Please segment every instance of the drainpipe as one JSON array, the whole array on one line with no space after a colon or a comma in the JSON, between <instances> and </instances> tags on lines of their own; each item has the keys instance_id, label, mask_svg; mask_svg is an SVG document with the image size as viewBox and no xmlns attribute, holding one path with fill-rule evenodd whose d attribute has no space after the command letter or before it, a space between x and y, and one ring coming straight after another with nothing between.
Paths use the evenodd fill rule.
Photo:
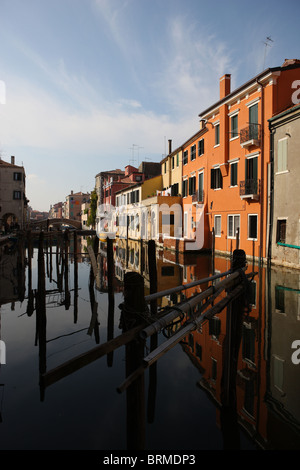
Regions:
<instances>
[{"instance_id":1,"label":"drainpipe","mask_svg":"<svg viewBox=\"0 0 300 470\"><path fill-rule=\"evenodd\" d=\"M272 128L271 122L269 122L270 140L270 166L271 170L270 181L270 201L269 206L270 210L269 215L269 227L268 246L268 250L267 257L268 267L271 265L272 253L273 226L273 221L274 199L274 137L276 130Z\"/></svg>"},{"instance_id":2,"label":"drainpipe","mask_svg":"<svg viewBox=\"0 0 300 470\"><path fill-rule=\"evenodd\" d=\"M264 87L262 83L257 79L256 80L257 84L261 86L261 95L262 99L261 110L261 162L261 183L260 188L261 206L260 229L260 265L262 264L263 250L263 238L264 216L264 193L263 189L264 173Z\"/></svg>"}]
</instances>

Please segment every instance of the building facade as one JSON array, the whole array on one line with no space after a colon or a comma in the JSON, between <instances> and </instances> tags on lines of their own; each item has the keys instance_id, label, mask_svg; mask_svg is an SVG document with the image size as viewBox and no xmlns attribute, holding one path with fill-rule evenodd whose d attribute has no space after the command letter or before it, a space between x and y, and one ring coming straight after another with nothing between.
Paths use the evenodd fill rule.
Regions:
<instances>
[{"instance_id":1,"label":"building facade","mask_svg":"<svg viewBox=\"0 0 300 470\"><path fill-rule=\"evenodd\" d=\"M294 105L289 109L275 116L270 119L271 143L272 171L270 185L270 213L269 220L270 224L269 239L269 249L268 258L275 264L289 265L295 267L300 267L300 197L296 188L299 183L300 164L299 159L300 137L300 105Z\"/></svg>"},{"instance_id":2,"label":"building facade","mask_svg":"<svg viewBox=\"0 0 300 470\"><path fill-rule=\"evenodd\" d=\"M19 166L15 164L15 157L12 155L10 163L3 161L5 160L0 159L0 230L7 231L17 228L23 229L28 217L28 201L26 197L25 189L26 183L25 184L26 176L24 166Z\"/></svg>"},{"instance_id":3,"label":"building facade","mask_svg":"<svg viewBox=\"0 0 300 470\"><path fill-rule=\"evenodd\" d=\"M66 199L64 207L64 218L74 220L81 221L81 207L84 202L88 201L90 197L90 193L84 193L80 192L74 193L72 190L71 192L67 197L66 195Z\"/></svg>"},{"instance_id":4,"label":"building facade","mask_svg":"<svg viewBox=\"0 0 300 470\"><path fill-rule=\"evenodd\" d=\"M220 100L199 114L202 129L207 129L204 139L205 158L196 156L195 169L199 166L204 173L204 190L206 207L205 222L208 226L209 237L204 240L204 248L210 248L214 245L216 251L229 254L237 247L243 249L248 256L266 259L267 253L268 225L267 220L269 191L268 182L270 175L270 137L268 120L276 114L291 106L293 89L293 84L299 75L300 61L285 61L282 66L267 69L234 91L231 91L231 75L224 75L220 80ZM183 205L191 203L183 199Z\"/></svg>"}]
</instances>

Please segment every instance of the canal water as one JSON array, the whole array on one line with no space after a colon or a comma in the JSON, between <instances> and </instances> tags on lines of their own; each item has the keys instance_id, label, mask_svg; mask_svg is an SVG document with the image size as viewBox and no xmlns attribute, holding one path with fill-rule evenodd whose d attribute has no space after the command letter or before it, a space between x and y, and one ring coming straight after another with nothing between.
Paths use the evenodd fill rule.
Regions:
<instances>
[{"instance_id":1,"label":"canal water","mask_svg":"<svg viewBox=\"0 0 300 470\"><path fill-rule=\"evenodd\" d=\"M114 261L113 300L108 290L106 245L100 242L95 278L91 258L92 238L78 237L75 258L72 239L67 249L67 257L56 240L44 242L43 257L45 273L43 285L39 276L38 247L36 242L32 253L14 241L10 247L1 248L0 267L0 338L5 348L0 369L0 450L128 450L130 412L126 390L120 394L117 389L126 378L126 353L124 345L70 373L65 373L47 386L40 377L122 334L120 305L123 301L124 274L126 270L144 273L145 295L149 294L149 271L146 248L135 242L113 244ZM300 421L299 390L300 385L297 349L292 348L293 341L300 340L300 273L273 269L269 271L249 263L248 270L257 272L251 283L250 296L251 310L244 313L236 380L236 410L231 410L229 420L224 419L220 394L224 355L224 341L226 334L226 310L191 333L156 362L154 383L149 370L144 372L144 421L139 429L145 450L221 450L229 447L243 450L276 449L300 449L299 429ZM228 258L216 257L213 265L210 256L200 254L180 255L167 251L157 250L157 274L158 290L163 290L204 278L215 272L224 272L231 266ZM178 295L171 294L158 301L159 310L164 311L179 302ZM166 330L158 333L158 344L162 344L171 332ZM195 288L184 291L185 298L195 294ZM147 343L145 353L149 352Z\"/></svg>"}]
</instances>

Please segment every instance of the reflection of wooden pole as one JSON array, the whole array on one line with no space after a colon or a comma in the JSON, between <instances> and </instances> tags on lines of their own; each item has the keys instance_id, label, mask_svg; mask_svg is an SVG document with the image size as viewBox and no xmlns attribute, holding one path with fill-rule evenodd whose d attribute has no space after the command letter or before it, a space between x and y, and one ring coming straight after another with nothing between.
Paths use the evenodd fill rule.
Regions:
<instances>
[{"instance_id":1,"label":"reflection of wooden pole","mask_svg":"<svg viewBox=\"0 0 300 470\"><path fill-rule=\"evenodd\" d=\"M127 449L141 450L145 448L145 414L144 391L144 374L140 374L137 378L128 388L126 392L127 400ZM142 276L135 272L126 272L124 278L124 302L122 310L122 324L126 331L142 323L142 315L145 310L144 291L144 280ZM144 351L144 341L138 337L126 345L126 375L127 377L139 367L142 363Z\"/></svg>"},{"instance_id":2,"label":"reflection of wooden pole","mask_svg":"<svg viewBox=\"0 0 300 470\"><path fill-rule=\"evenodd\" d=\"M44 235L41 230L39 237L38 258L38 286L36 311L37 327L37 333L39 348L39 371L40 375L45 373L46 369L46 303L45 298L46 294L45 285L45 265L43 247L44 239ZM41 387L41 398L43 401L43 391Z\"/></svg>"},{"instance_id":3,"label":"reflection of wooden pole","mask_svg":"<svg viewBox=\"0 0 300 470\"><path fill-rule=\"evenodd\" d=\"M148 400L148 408L147 412L148 416L148 422L151 423L154 421L154 417L156 396L157 372L157 365L155 362L149 369L149 377ZM150 289L150 294L157 293L157 277L156 254L156 246L154 240L150 240L148 243L148 257L149 267ZM150 339L150 350L152 351L157 348L158 342L158 333L154 333ZM157 300L152 300L150 303L150 308L151 316L156 318L157 312Z\"/></svg>"},{"instance_id":4,"label":"reflection of wooden pole","mask_svg":"<svg viewBox=\"0 0 300 470\"><path fill-rule=\"evenodd\" d=\"M34 310L34 296L32 288L32 263L33 247L32 236L31 231L27 231L27 246L28 268L28 294L27 315L31 316Z\"/></svg>"},{"instance_id":5,"label":"reflection of wooden pole","mask_svg":"<svg viewBox=\"0 0 300 470\"><path fill-rule=\"evenodd\" d=\"M215 230L213 226L212 231L212 275L214 275L215 271Z\"/></svg>"},{"instance_id":6,"label":"reflection of wooden pole","mask_svg":"<svg viewBox=\"0 0 300 470\"><path fill-rule=\"evenodd\" d=\"M227 306L226 325L226 336L224 342L224 349L223 372L221 382L221 401L222 405L221 412L221 422L224 444L224 449L240 449L238 424L237 423L236 400L236 387L237 365L241 340L243 315L245 304L245 290L243 290L240 296L236 298ZM243 250L236 249L233 253L232 264L233 271L245 268L246 264L246 256ZM228 289L227 296L233 290Z\"/></svg>"},{"instance_id":7,"label":"reflection of wooden pole","mask_svg":"<svg viewBox=\"0 0 300 470\"><path fill-rule=\"evenodd\" d=\"M77 323L78 315L78 265L77 246L77 233L78 232L74 231L74 323Z\"/></svg>"},{"instance_id":8,"label":"reflection of wooden pole","mask_svg":"<svg viewBox=\"0 0 300 470\"><path fill-rule=\"evenodd\" d=\"M108 341L112 339L114 335L114 291L113 287L114 271L113 243L112 238L107 237L107 257L108 279L108 312L107 335L107 339ZM110 368L113 363L113 351L107 355L107 364Z\"/></svg>"},{"instance_id":9,"label":"reflection of wooden pole","mask_svg":"<svg viewBox=\"0 0 300 470\"><path fill-rule=\"evenodd\" d=\"M70 306L70 302L69 281L69 265L68 259L69 245L69 235L68 230L66 230L64 236L65 245L64 248L64 265L65 273L64 271L65 285L65 309L68 310Z\"/></svg>"}]
</instances>

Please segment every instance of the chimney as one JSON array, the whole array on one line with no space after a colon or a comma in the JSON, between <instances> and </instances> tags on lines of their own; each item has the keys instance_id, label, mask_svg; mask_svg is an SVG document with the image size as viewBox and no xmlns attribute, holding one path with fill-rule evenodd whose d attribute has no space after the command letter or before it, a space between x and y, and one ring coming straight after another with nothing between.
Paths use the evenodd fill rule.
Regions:
<instances>
[{"instance_id":1,"label":"chimney","mask_svg":"<svg viewBox=\"0 0 300 470\"><path fill-rule=\"evenodd\" d=\"M71 195L73 195L73 190L71 190Z\"/></svg>"},{"instance_id":2,"label":"chimney","mask_svg":"<svg viewBox=\"0 0 300 470\"><path fill-rule=\"evenodd\" d=\"M231 75L229 74L224 74L220 79L220 100L224 98L228 95L230 94L231 84Z\"/></svg>"},{"instance_id":3,"label":"chimney","mask_svg":"<svg viewBox=\"0 0 300 470\"><path fill-rule=\"evenodd\" d=\"M169 146L169 154L171 154L172 150L172 140L170 139L168 140Z\"/></svg>"},{"instance_id":4,"label":"chimney","mask_svg":"<svg viewBox=\"0 0 300 470\"><path fill-rule=\"evenodd\" d=\"M15 156L11 156L11 164L15 165Z\"/></svg>"}]
</instances>

